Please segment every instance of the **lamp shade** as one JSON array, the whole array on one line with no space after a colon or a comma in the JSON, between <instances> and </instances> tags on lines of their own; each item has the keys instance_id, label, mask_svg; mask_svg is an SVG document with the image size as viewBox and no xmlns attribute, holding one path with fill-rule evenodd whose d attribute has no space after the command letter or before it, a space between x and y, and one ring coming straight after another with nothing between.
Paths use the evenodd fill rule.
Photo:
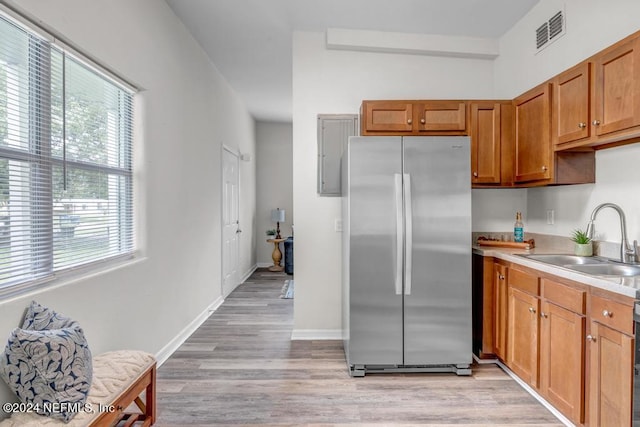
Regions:
<instances>
[{"instance_id":1,"label":"lamp shade","mask_svg":"<svg viewBox=\"0 0 640 427\"><path fill-rule=\"evenodd\" d=\"M285 222L285 210L276 209L271 211L271 220L274 222Z\"/></svg>"}]
</instances>

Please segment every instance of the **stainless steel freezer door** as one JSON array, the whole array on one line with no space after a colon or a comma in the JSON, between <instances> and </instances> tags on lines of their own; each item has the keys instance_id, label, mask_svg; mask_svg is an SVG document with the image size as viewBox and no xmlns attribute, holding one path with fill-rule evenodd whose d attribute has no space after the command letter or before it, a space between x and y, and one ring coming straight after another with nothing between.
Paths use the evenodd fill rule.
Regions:
<instances>
[{"instance_id":1,"label":"stainless steel freezer door","mask_svg":"<svg viewBox=\"0 0 640 427\"><path fill-rule=\"evenodd\" d=\"M403 339L402 284L402 242L398 243L398 231L402 232L401 139L397 137L385 137L367 138L353 137L349 139L348 190L350 243L349 314L350 335L347 358L350 365L365 364L399 365L403 360L402 343Z\"/></svg>"},{"instance_id":2,"label":"stainless steel freezer door","mask_svg":"<svg viewBox=\"0 0 640 427\"><path fill-rule=\"evenodd\" d=\"M404 173L407 178L405 193L407 197L407 239L412 245L406 248L408 269L405 279L405 317L404 331L405 345L404 364L409 365L438 364L469 364L472 358L471 289L471 193L469 173L470 169L470 146L468 137L405 137L404 142Z\"/></svg>"}]
</instances>

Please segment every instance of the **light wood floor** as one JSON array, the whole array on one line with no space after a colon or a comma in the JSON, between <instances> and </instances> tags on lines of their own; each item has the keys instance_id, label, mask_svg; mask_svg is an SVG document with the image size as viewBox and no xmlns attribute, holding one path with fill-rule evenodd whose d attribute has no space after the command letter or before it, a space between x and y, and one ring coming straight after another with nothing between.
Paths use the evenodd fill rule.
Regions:
<instances>
[{"instance_id":1,"label":"light wood floor","mask_svg":"<svg viewBox=\"0 0 640 427\"><path fill-rule=\"evenodd\" d=\"M340 341L291 341L293 300L279 298L286 275L258 270L252 277L229 296L224 303L158 370L158 426L283 425L394 425L541 426L561 426L557 419L495 365L474 366L472 377L458 377L454 374L370 374L363 378L351 378L348 374ZM296 287L305 286L296 282Z\"/></svg>"}]
</instances>

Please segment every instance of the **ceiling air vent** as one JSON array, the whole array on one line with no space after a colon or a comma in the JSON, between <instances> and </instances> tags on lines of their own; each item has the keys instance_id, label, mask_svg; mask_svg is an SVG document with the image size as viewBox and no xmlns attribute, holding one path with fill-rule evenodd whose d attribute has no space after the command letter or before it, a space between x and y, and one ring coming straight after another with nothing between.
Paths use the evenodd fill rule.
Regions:
<instances>
[{"instance_id":1,"label":"ceiling air vent","mask_svg":"<svg viewBox=\"0 0 640 427\"><path fill-rule=\"evenodd\" d=\"M538 52L556 40L565 33L565 18L564 13L562 10L554 14L551 18L536 29L536 48Z\"/></svg>"}]
</instances>

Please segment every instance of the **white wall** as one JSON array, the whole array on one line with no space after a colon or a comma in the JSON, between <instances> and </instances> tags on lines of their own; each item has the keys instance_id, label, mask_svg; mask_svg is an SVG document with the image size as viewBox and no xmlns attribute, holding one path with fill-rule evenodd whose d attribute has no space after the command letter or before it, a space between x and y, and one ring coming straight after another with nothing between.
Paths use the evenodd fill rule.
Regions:
<instances>
[{"instance_id":1,"label":"white wall","mask_svg":"<svg viewBox=\"0 0 640 427\"><path fill-rule=\"evenodd\" d=\"M640 2L633 0L602 1L598 0L541 0L538 5L501 39L500 48L501 53L495 64L495 84L497 97L512 98L529 89L634 32L640 30ZM596 153L596 184L533 189L527 190L527 213L524 224L528 231L550 234L568 235L574 228L585 227L593 207L604 202L613 202L623 207L627 217L629 239L640 239L640 198L636 196L640 190L640 176L637 162L640 157L640 144L603 150ZM535 29L547 18L552 15L566 4L567 34L535 56L533 40ZM614 211L602 211L596 223L599 239L616 242L620 241L619 220ZM549 208L555 210L556 221L554 225L546 225L546 212Z\"/></svg>"},{"instance_id":2,"label":"white wall","mask_svg":"<svg viewBox=\"0 0 640 427\"><path fill-rule=\"evenodd\" d=\"M294 36L293 51L293 186L296 234L295 257L296 296L294 300L294 337L338 337L341 326L341 234L334 231L334 220L341 217L340 198L317 197L316 189L316 159L317 153L316 130L317 114L358 113L362 99L480 99L493 97L493 65L491 61L398 54L326 50L324 34L296 32ZM491 211L507 217L493 201L504 199L503 192L487 192L477 199L474 191L474 210ZM493 226L490 219L486 224L481 221L480 226ZM514 195L525 190L515 190ZM523 195L519 202L525 203ZM508 218L513 214L510 208Z\"/></svg>"},{"instance_id":3,"label":"white wall","mask_svg":"<svg viewBox=\"0 0 640 427\"><path fill-rule=\"evenodd\" d=\"M256 199L256 241L255 241L258 265L273 265L272 259L273 245L266 242L267 237L265 233L267 229L275 229L276 225L271 220L271 210L278 208L285 210L285 222L280 224L281 236L285 238L292 235L293 214L292 131L292 123L257 122L256 127L257 194ZM280 247L284 257L284 246L281 242ZM284 258L281 264L284 265Z\"/></svg>"},{"instance_id":4,"label":"white wall","mask_svg":"<svg viewBox=\"0 0 640 427\"><path fill-rule=\"evenodd\" d=\"M14 3L60 33L83 50L114 69L144 89L138 97L138 115L143 126L135 138L136 175L140 230L144 258L116 270L78 279L38 293L0 302L0 336L5 337L19 323L30 300L34 299L78 320L83 325L91 349L96 354L115 349L141 349L156 354L221 296L220 156L223 143L255 158L254 122L242 103L164 2L155 0L113 0L106 2L75 0L21 0ZM241 162L242 219L244 227L241 244L241 271L249 271L256 261L252 252L255 211L255 162ZM0 388L0 400L5 401L13 398L4 384Z\"/></svg>"}]
</instances>

